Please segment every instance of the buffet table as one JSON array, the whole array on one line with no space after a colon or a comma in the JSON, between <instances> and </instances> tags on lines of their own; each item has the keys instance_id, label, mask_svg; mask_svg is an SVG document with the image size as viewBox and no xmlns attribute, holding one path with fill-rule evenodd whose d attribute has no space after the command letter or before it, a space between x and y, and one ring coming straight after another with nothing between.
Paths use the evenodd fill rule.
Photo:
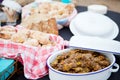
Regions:
<instances>
[{"instance_id":1,"label":"buffet table","mask_svg":"<svg viewBox=\"0 0 120 80\"><path fill-rule=\"evenodd\" d=\"M59 31L59 34L66 40L68 40L72 37L70 36L74 36L73 35L70 31L68 27L65 27ZM113 12L111 11L107 11L109 12L105 15L109 17L116 22L119 27L120 27L120 13ZM112 73L111 77L107 80L120 80L120 75L119 77L120 73L120 69L118 72ZM78 6L75 8L79 11L78 12L86 11L88 9L86 7ZM117 62L120 66L120 55L115 55L116 59L116 64ZM50 80L48 75L42 78L37 80ZM120 41L120 34L114 39Z\"/></svg>"},{"instance_id":2,"label":"buffet table","mask_svg":"<svg viewBox=\"0 0 120 80\"><path fill-rule=\"evenodd\" d=\"M70 40L71 36L73 36L73 35L70 30L69 27L65 27L59 31L59 35L63 37L65 39L63 40L68 40L69 42L69 38ZM113 12L111 11L107 11L109 12L105 15L109 17L116 22L119 27L120 27L120 13ZM120 69L118 72L112 73L111 77L107 80L120 80L120 75L119 77L120 73ZM87 8L86 7L78 6L76 8L78 12L82 12L87 10ZM120 55L115 55L116 59L116 64L117 62L120 66ZM37 79L40 80L50 80L49 77L49 75L46 76L42 77L44 78ZM120 41L120 34L118 34L118 36L114 39ZM27 80L24 76L23 77L19 77L19 79L24 80L22 79ZM21 21L18 21L18 25L20 22ZM5 25L4 23L3 25Z\"/></svg>"}]
</instances>

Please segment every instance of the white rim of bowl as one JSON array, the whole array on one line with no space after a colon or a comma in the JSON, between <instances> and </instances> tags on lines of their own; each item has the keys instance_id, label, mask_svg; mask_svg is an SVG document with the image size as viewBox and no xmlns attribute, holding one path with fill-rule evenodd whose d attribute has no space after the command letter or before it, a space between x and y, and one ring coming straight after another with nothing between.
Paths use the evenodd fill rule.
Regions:
<instances>
[{"instance_id":1,"label":"white rim of bowl","mask_svg":"<svg viewBox=\"0 0 120 80\"><path fill-rule=\"evenodd\" d=\"M114 65L116 60L114 55L112 55L113 60L109 66L99 70L93 72L85 73L80 73L82 74L78 73L68 73L60 71L57 70L51 67L50 64L49 60L53 57L53 56L58 55L56 54L57 52L56 52L50 56L47 60L47 65L49 68L51 70L55 72L63 75L76 76L83 76L90 75L103 72L109 69ZM59 54L65 51L71 50L69 49L65 49L61 51L57 51L59 52L57 53ZM96 49L96 51L97 51L97 50Z\"/></svg>"}]
</instances>

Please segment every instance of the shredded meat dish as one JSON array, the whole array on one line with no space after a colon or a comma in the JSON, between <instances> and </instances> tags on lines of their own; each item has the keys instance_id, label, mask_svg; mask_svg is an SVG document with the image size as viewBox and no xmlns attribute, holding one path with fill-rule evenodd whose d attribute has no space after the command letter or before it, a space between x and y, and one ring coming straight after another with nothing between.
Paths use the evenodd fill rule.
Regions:
<instances>
[{"instance_id":1,"label":"shredded meat dish","mask_svg":"<svg viewBox=\"0 0 120 80\"><path fill-rule=\"evenodd\" d=\"M98 52L90 51L86 50L74 49L72 50L71 50L67 52L62 53L62 54L57 56L55 60L50 64L53 68L59 71L70 73L86 73L96 71L104 68L110 65L110 62L107 57L103 55Z\"/></svg>"}]
</instances>

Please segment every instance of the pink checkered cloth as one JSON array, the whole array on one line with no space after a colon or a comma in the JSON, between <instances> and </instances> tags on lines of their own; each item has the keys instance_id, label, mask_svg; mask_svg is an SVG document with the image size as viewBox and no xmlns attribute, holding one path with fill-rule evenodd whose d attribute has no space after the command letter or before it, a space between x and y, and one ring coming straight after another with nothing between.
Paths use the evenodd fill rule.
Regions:
<instances>
[{"instance_id":1,"label":"pink checkered cloth","mask_svg":"<svg viewBox=\"0 0 120 80\"><path fill-rule=\"evenodd\" d=\"M64 49L64 46L68 44L68 42L62 39L64 38L61 37L56 35L50 34L50 39L56 42L57 44L54 46L44 48L42 47L36 47L28 46L21 44L16 43L5 40L0 40L0 57L10 58L14 59L19 58L20 62L22 62L24 67L24 74L26 78L31 79L37 79L42 77L48 74L48 69L46 63L48 57L53 54L52 52Z\"/></svg>"}]
</instances>

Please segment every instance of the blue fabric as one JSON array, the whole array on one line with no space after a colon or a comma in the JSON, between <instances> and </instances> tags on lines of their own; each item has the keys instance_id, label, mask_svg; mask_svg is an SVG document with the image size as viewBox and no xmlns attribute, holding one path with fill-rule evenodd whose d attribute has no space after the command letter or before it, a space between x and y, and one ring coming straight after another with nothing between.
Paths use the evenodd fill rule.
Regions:
<instances>
[{"instance_id":1,"label":"blue fabric","mask_svg":"<svg viewBox=\"0 0 120 80\"><path fill-rule=\"evenodd\" d=\"M14 62L14 60L11 59L3 59L3 58L0 58L0 80L5 80L14 71L14 66L12 66ZM7 70L7 72L4 72L5 70ZM11 66L12 66L12 67Z\"/></svg>"},{"instance_id":2,"label":"blue fabric","mask_svg":"<svg viewBox=\"0 0 120 80\"><path fill-rule=\"evenodd\" d=\"M10 59L0 59L0 73L10 66L10 64L11 66L14 61L15 60Z\"/></svg>"},{"instance_id":3,"label":"blue fabric","mask_svg":"<svg viewBox=\"0 0 120 80\"><path fill-rule=\"evenodd\" d=\"M61 2L66 3L70 3L72 1L70 0L61 0Z\"/></svg>"}]
</instances>

